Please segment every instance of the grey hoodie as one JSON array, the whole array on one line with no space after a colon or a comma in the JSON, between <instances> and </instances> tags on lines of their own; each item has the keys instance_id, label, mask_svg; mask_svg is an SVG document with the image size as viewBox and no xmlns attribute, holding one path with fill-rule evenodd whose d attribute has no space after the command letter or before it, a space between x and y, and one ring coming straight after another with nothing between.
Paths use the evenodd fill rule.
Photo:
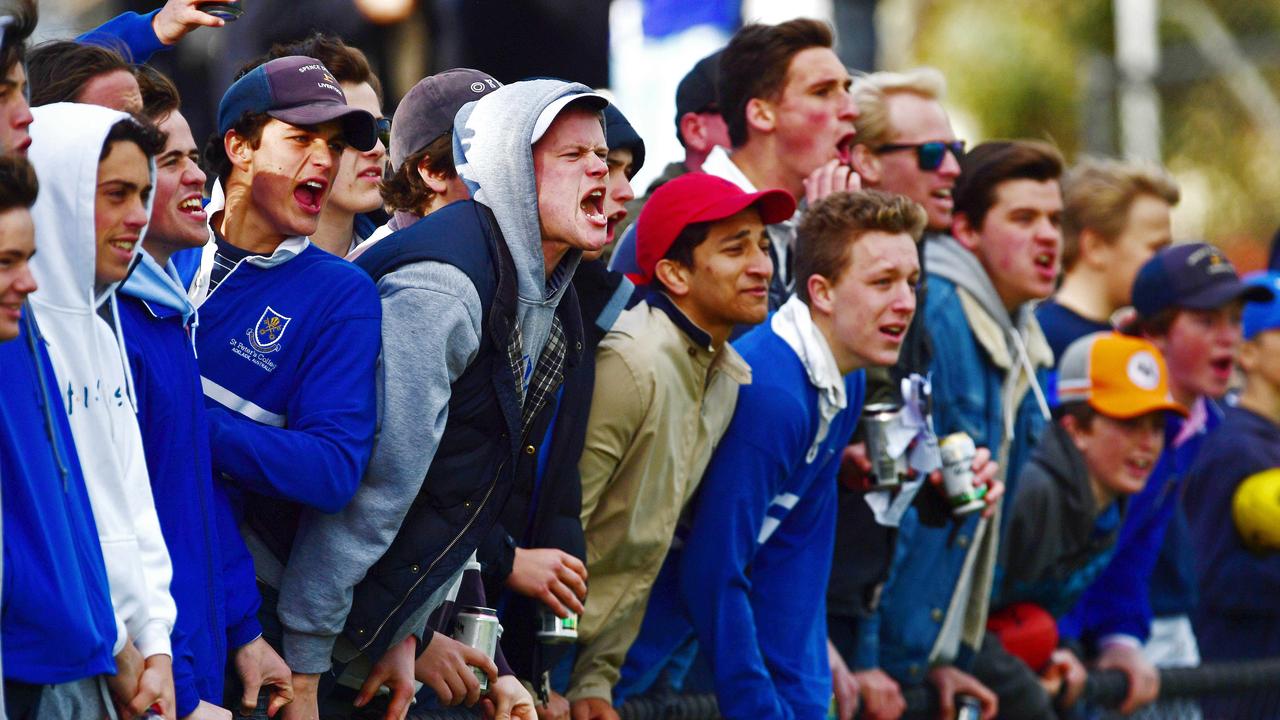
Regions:
<instances>
[{"instance_id":1,"label":"grey hoodie","mask_svg":"<svg viewBox=\"0 0 1280 720\"><path fill-rule=\"evenodd\" d=\"M420 489L446 426L451 386L477 356L482 328L482 303L472 283L460 269L437 261L403 265L377 282L382 302L382 350L377 381L379 421L369 468L352 501L339 513L317 517L300 531L280 581L279 617L284 626L284 657L294 672L317 673L330 669L332 653L345 661L354 656L349 647L333 647L350 611L354 588L390 546ZM585 86L548 79L509 84L462 108L454 121L455 162L474 199L492 209L512 256L518 274L518 316L526 368L534 367L549 335L554 313L582 253L568 252L548 284L545 274L530 137L539 114L561 96L591 92ZM444 593L438 593L392 639L392 645L425 626L425 619Z\"/></svg>"},{"instance_id":2,"label":"grey hoodie","mask_svg":"<svg viewBox=\"0 0 1280 720\"><path fill-rule=\"evenodd\" d=\"M1050 419L1050 412L1044 392L1035 378L1035 364L1027 351L1031 335L1042 336L1034 315L1034 303L1028 302L1018 308L1016 322L1004 306L985 269L976 256L949 235L931 239L925 246L925 260L930 272L952 281L975 299L987 316L998 325L1002 332L1004 349L1010 359L1004 390L1004 406L1006 417L1006 439L1012 436L1012 422L1022 395L1016 391L1020 382L1020 376L1024 374L1046 420Z\"/></svg>"}]
</instances>

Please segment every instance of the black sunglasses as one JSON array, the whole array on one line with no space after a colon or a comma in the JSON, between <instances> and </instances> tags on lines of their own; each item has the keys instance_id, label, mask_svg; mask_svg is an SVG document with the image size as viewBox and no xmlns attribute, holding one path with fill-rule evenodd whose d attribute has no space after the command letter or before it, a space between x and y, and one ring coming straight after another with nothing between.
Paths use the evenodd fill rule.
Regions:
<instances>
[{"instance_id":1,"label":"black sunglasses","mask_svg":"<svg viewBox=\"0 0 1280 720\"><path fill-rule=\"evenodd\" d=\"M377 136L381 141L386 149L389 151L391 135L391 127L392 123L391 118L384 117L376 119L376 130Z\"/></svg>"},{"instance_id":2,"label":"black sunglasses","mask_svg":"<svg viewBox=\"0 0 1280 720\"><path fill-rule=\"evenodd\" d=\"M925 171L933 171L938 169L944 161L946 152L950 151L959 162L965 153L965 141L960 140L950 142L934 141L915 144L887 144L879 146L874 150L878 154L911 149L915 150L919 169Z\"/></svg>"}]
</instances>

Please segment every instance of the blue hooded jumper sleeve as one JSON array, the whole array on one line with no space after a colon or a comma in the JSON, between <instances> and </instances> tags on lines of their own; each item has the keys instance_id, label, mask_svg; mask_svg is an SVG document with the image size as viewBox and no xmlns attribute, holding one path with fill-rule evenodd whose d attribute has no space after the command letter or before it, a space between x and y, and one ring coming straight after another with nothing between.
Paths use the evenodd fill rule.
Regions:
<instances>
[{"instance_id":1,"label":"blue hooded jumper sleeve","mask_svg":"<svg viewBox=\"0 0 1280 720\"><path fill-rule=\"evenodd\" d=\"M0 626L5 656L4 679L43 685L57 684L115 672L112 650L117 636L103 557L80 465L49 357L30 317L29 307L24 309L18 338L0 344L0 482L3 491L4 573Z\"/></svg>"},{"instance_id":2,"label":"blue hooded jumper sleeve","mask_svg":"<svg viewBox=\"0 0 1280 720\"><path fill-rule=\"evenodd\" d=\"M680 591L707 657L712 659L719 709L726 718L824 718L831 692L823 605L830 566L835 527L835 477L841 450L852 433L860 411L864 389L862 373L847 376L849 407L836 416L812 463L805 462L818 426L817 394L794 352L766 326L749 333L736 346L751 366L772 370L740 390L737 410L707 469L681 565Z\"/></svg>"},{"instance_id":3,"label":"blue hooded jumper sleeve","mask_svg":"<svg viewBox=\"0 0 1280 720\"><path fill-rule=\"evenodd\" d=\"M169 47L160 41L151 24L159 10L144 14L126 12L77 37L76 42L104 47L120 52L128 62L139 64L147 62L154 54Z\"/></svg>"}]
</instances>

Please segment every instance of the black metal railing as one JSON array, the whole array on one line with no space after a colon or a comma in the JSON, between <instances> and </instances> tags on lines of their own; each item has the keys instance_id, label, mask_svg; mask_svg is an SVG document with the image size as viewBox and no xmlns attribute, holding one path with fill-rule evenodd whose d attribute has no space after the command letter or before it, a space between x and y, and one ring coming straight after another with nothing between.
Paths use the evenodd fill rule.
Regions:
<instances>
[{"instance_id":1,"label":"black metal railing","mask_svg":"<svg viewBox=\"0 0 1280 720\"><path fill-rule=\"evenodd\" d=\"M1161 669L1160 700L1171 700L1210 697L1222 697L1280 688L1280 658L1253 661L1211 664L1195 667ZM719 717L714 694L661 694L637 697L627 701L619 710L622 720L714 720ZM1082 700L1093 706L1113 709L1122 702L1128 691L1128 677L1116 669L1090 672ZM931 686L921 686L906 690L904 694L907 704L906 718L937 718L937 695ZM455 720L478 717L476 710L459 709L414 711L409 714L410 720ZM1270 717L1280 713L1280 693L1266 693L1268 708L1254 707L1258 713L1252 717Z\"/></svg>"}]
</instances>

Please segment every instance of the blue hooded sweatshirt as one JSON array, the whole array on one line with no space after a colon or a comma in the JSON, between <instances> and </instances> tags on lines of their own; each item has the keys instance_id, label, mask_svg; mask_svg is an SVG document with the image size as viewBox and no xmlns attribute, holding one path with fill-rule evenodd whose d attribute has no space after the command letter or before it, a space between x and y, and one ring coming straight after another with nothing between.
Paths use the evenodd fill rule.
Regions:
<instances>
[{"instance_id":1,"label":"blue hooded sweatshirt","mask_svg":"<svg viewBox=\"0 0 1280 720\"><path fill-rule=\"evenodd\" d=\"M201 700L221 704L228 642L237 647L260 635L256 612L260 601L254 580L252 562L239 534L225 490L213 482L207 417L193 345L197 325L195 309L178 282L172 263L163 269L144 251L136 268L122 287L119 307L134 384L145 455L161 529L173 563L174 574L170 589L179 610L172 636L174 676L178 716L190 714Z\"/></svg>"},{"instance_id":2,"label":"blue hooded sweatshirt","mask_svg":"<svg viewBox=\"0 0 1280 720\"><path fill-rule=\"evenodd\" d=\"M97 529L51 362L29 310L24 308L19 337L0 345L0 482L3 494L4 577L0 626L5 657L4 680L35 684L58 684L115 672L112 650L116 639L116 626Z\"/></svg>"}]
</instances>

